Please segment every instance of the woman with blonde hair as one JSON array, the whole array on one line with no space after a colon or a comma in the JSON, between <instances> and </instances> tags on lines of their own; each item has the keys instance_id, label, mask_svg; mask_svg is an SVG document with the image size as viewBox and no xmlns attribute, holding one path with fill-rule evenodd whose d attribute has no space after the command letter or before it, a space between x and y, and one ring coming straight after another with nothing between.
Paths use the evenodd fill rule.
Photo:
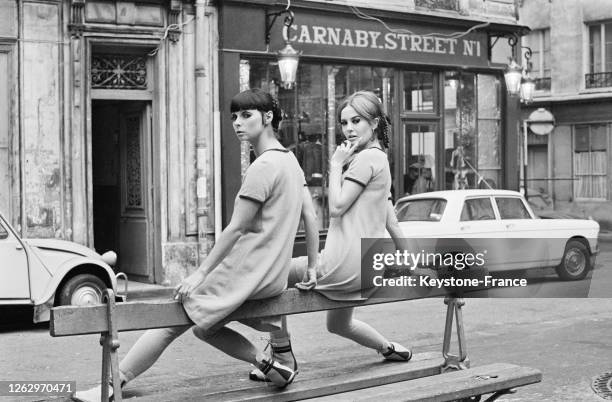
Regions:
<instances>
[{"instance_id":1,"label":"woman with blonde hair","mask_svg":"<svg viewBox=\"0 0 612 402\"><path fill-rule=\"evenodd\" d=\"M288 283L293 283L303 277L303 281L295 286L301 289L313 289L334 300L362 300L368 296L368 291L362 291L361 264L361 238L385 238L385 229L389 232L397 247L401 249L403 235L395 214L391 198L391 174L386 151L389 143L390 123L377 96L370 91L359 91L342 100L337 109L337 118L346 141L337 148L330 160L329 185L329 200L330 222L325 247L320 253L316 271L309 268L305 257L292 259L292 274ZM354 318L354 307L327 311L327 329L332 333L345 337L382 354L386 360L407 361L412 357L411 350L388 340L368 324ZM273 356L284 364L297 368L291 349L287 329L270 334ZM250 379L265 380L264 376L256 370L250 374Z\"/></svg>"}]
</instances>

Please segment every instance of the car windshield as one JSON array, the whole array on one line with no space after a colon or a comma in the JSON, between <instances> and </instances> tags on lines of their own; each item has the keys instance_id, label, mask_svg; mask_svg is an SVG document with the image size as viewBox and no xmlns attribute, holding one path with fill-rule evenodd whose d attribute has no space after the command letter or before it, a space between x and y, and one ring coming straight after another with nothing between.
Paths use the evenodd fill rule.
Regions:
<instances>
[{"instance_id":1,"label":"car windshield","mask_svg":"<svg viewBox=\"0 0 612 402\"><path fill-rule=\"evenodd\" d=\"M436 222L440 221L444 212L447 202L446 200L437 198L432 198L430 199L426 199L410 200L399 203L396 209L397 218L400 222L409 221L432 221Z\"/></svg>"}]
</instances>

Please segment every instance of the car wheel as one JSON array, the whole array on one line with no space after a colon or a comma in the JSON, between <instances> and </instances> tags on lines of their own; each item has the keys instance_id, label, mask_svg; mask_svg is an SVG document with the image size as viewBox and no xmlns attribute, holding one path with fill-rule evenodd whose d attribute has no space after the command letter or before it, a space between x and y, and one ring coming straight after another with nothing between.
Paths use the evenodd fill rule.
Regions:
<instances>
[{"instance_id":1,"label":"car wheel","mask_svg":"<svg viewBox=\"0 0 612 402\"><path fill-rule=\"evenodd\" d=\"M556 267L556 271L560 278L564 280L581 280L587 275L590 268L590 254L586 246L581 241L575 240L570 240L566 245L563 257L561 263Z\"/></svg>"},{"instance_id":2,"label":"car wheel","mask_svg":"<svg viewBox=\"0 0 612 402\"><path fill-rule=\"evenodd\" d=\"M101 304L103 300L103 292L107 287L103 281L97 276L90 274L81 274L75 276L67 281L62 288L59 295L59 305L73 305L78 306L96 304Z\"/></svg>"}]
</instances>

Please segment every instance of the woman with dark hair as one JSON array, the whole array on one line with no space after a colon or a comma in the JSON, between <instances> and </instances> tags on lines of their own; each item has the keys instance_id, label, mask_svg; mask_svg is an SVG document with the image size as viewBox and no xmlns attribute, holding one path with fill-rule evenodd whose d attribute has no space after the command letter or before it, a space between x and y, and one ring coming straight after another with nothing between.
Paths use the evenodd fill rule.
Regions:
<instances>
[{"instance_id":1,"label":"woman with dark hair","mask_svg":"<svg viewBox=\"0 0 612 402\"><path fill-rule=\"evenodd\" d=\"M301 289L314 289L332 300L362 300L361 261L361 238L383 238L387 229L398 248L403 248L402 240L403 234L397 220L391 200L391 174L386 152L389 142L390 122L383 110L381 103L374 93L367 91L359 91L345 98L339 105L337 118L342 128L346 141L337 148L330 161L329 186L329 197L330 223L324 250L320 253L316 271L306 269L310 265L304 257L294 258L292 262L292 274L288 283L293 283L305 274L305 280L295 286ZM413 356L409 349L388 340L369 325L353 318L354 307L327 311L327 329L331 332L350 339L382 354L386 360L407 361ZM297 369L291 350L288 334L285 329L271 334L271 343L274 358ZM249 377L255 380L265 380L263 374L254 369Z\"/></svg>"},{"instance_id":2,"label":"woman with dark hair","mask_svg":"<svg viewBox=\"0 0 612 402\"><path fill-rule=\"evenodd\" d=\"M293 381L296 371L259 352L252 343L239 333L225 326L227 316L248 299L262 299L280 294L286 287L294 240L301 215L305 225L310 268L315 269L318 241L318 232L310 194L305 184L304 175L293 153L282 147L274 133L282 117L277 103L270 94L256 88L236 94L231 103L231 116L235 132L239 139L250 143L257 157L247 170L235 201L231 220L218 238L215 245L198 269L175 288L175 297L183 303L184 309L195 325L192 330L196 336L231 356L256 365L276 386L283 387ZM130 381L152 366L169 344L192 326L150 330L144 333L120 363L121 386ZM242 321L247 325L261 331L278 330L281 326L281 317L269 319ZM80 400L100 399L100 387L76 395Z\"/></svg>"}]
</instances>

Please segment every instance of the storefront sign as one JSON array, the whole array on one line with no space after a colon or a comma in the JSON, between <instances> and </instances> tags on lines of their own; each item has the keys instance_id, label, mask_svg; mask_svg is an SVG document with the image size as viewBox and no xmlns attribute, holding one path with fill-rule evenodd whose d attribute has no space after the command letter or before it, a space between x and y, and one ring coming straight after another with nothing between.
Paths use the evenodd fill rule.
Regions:
<instances>
[{"instance_id":1,"label":"storefront sign","mask_svg":"<svg viewBox=\"0 0 612 402\"><path fill-rule=\"evenodd\" d=\"M269 52L275 52L283 47L287 35L295 47L304 56L361 60L469 67L488 67L487 34L483 32L472 32L465 34L466 28L457 28L442 24L438 25L419 23L388 19L383 21L364 20L350 14L326 13L320 10L310 10L296 9L294 22L288 32L284 35L283 16L279 17L271 30ZM229 5L223 8L222 21L223 48L232 50L257 51L265 50L265 10Z\"/></svg>"},{"instance_id":2,"label":"storefront sign","mask_svg":"<svg viewBox=\"0 0 612 402\"><path fill-rule=\"evenodd\" d=\"M380 31L367 31L359 29L342 28L325 26L293 25L288 39L295 43L334 46L346 48L358 48L381 49L395 51L442 54L447 55L459 55L479 58L482 53L480 40L449 38L426 34L422 35L390 32L384 33Z\"/></svg>"}]
</instances>

